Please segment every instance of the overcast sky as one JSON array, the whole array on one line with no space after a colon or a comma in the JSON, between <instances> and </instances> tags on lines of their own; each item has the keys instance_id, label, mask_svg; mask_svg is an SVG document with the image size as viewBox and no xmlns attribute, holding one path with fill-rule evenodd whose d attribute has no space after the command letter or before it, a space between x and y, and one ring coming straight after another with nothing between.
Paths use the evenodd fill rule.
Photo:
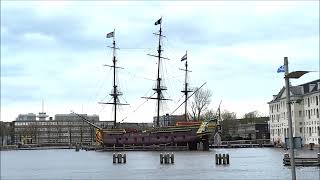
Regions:
<instances>
[{"instance_id":1,"label":"overcast sky","mask_svg":"<svg viewBox=\"0 0 320 180\"><path fill-rule=\"evenodd\" d=\"M268 102L272 99L272 95L277 94L284 84L283 74L276 73L277 68L283 64L283 57L289 56L289 70L319 70L319 1L273 1L269 2L257 1L228 1L224 2L210 1L201 2L197 1L154 2L144 1L132 2L92 1L71 2L38 2L34 1L20 2L1 1L1 121L13 121L20 113L37 113L41 111L41 100L44 99L46 112L51 116L60 113L68 113L72 110L89 114L99 114L101 120L112 120L112 107L98 104L99 101L109 101L112 83L112 70L102 64L112 64L112 50L106 47L112 43L112 39L106 39L106 34L115 29L117 45L121 50L117 52L118 64L125 69L119 71L120 88L124 95L121 101L130 103L130 106L121 108L118 119L128 122L152 122L152 117L155 113L155 101L150 100L138 108L145 101L140 97L151 95L156 77L156 59L145 54L156 54L157 37L151 33L157 32L159 27L154 25L155 21L163 17L162 26L165 37L163 40L164 56L170 59L163 62L163 77L168 89L164 96L173 99L164 105L163 113L171 113L177 106L182 93L184 76L180 69L184 65L180 60L187 49L190 72L190 85L195 87L207 82L206 88L211 90L213 95L210 108L215 110L222 99L222 108L236 113L239 118L246 112L257 110L263 114L268 115ZM296 85L318 79L319 72L307 74L298 80L292 80L292 84ZM182 113L184 109L179 109L176 114Z\"/></svg>"}]
</instances>

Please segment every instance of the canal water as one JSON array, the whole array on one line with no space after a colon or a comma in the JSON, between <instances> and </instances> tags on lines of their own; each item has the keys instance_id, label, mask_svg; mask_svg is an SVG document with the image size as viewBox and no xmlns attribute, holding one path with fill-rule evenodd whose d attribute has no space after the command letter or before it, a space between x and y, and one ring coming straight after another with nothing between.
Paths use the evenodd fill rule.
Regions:
<instances>
[{"instance_id":1,"label":"canal water","mask_svg":"<svg viewBox=\"0 0 320 180\"><path fill-rule=\"evenodd\" d=\"M291 174L290 167L283 166L282 161L284 150L275 148L241 148L237 149L215 149L205 152L200 151L174 152L175 156L175 164L160 164L159 156L160 152L143 152L131 151L125 152L127 155L127 164L112 164L112 158L113 152L80 151L76 152L70 149L58 150L30 150L8 151L0 151L1 155L1 179L17 179L21 180L28 179L126 179L187 179L191 180L200 179L265 179L269 180L274 179L291 179ZM320 167L296 167L297 179L320 180ZM230 165L215 165L215 153L229 153L230 157Z\"/></svg>"}]
</instances>

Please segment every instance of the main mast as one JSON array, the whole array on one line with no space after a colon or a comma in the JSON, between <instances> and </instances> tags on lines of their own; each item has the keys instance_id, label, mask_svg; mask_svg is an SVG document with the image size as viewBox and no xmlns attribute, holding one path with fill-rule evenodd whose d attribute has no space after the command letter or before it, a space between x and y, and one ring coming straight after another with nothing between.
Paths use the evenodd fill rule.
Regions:
<instances>
[{"instance_id":1,"label":"main mast","mask_svg":"<svg viewBox=\"0 0 320 180\"><path fill-rule=\"evenodd\" d=\"M108 33L106 37L109 38L113 37L113 42L111 48L109 45L108 47L113 49L113 58L112 60L113 64L112 66L108 65L103 65L106 66L113 68L113 89L111 93L112 94L108 94L113 97L113 101L112 103L108 103L100 102L100 104L112 104L114 107L114 122L113 126L114 128L116 127L117 117L117 105L127 105L129 104L124 104L120 103L120 101L118 97L122 95L122 94L118 89L118 87L116 83L116 68L122 68L116 66L117 59L116 58L116 49L120 49L116 47L115 36L115 30L112 32Z\"/></svg>"},{"instance_id":2,"label":"main mast","mask_svg":"<svg viewBox=\"0 0 320 180\"><path fill-rule=\"evenodd\" d=\"M156 124L158 128L161 125L159 124L160 118L160 104L162 100L170 100L163 98L162 90L163 91L168 89L166 87L161 85L161 76L160 78L161 59L169 59L167 58L161 57L162 50L161 41L162 36L163 38L162 31L162 18L159 19L159 20L155 22L155 25L159 25L160 23L159 34L155 33L155 35L158 35L158 50L157 48L158 55L152 55L148 54L148 55L159 58L158 59L157 76L156 84L156 88L152 89L157 93L157 98L147 97L149 99L156 99L157 101L157 119Z\"/></svg>"},{"instance_id":3,"label":"main mast","mask_svg":"<svg viewBox=\"0 0 320 180\"><path fill-rule=\"evenodd\" d=\"M187 111L187 107L188 93L191 92L192 92L192 91L188 89L188 81L187 83L188 72L192 72L190 71L188 71L187 55L187 50L186 53L181 59L181 61L185 61L185 69L179 69L185 71L185 83L184 90L180 92L183 92L185 95L185 121L188 121Z\"/></svg>"}]
</instances>

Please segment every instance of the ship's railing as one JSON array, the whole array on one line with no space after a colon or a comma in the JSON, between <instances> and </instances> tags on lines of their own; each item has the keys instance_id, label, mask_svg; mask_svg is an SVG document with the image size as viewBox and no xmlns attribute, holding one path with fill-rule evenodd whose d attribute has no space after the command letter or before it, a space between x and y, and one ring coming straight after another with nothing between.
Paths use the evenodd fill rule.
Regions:
<instances>
[{"instance_id":1,"label":"ship's railing","mask_svg":"<svg viewBox=\"0 0 320 180\"><path fill-rule=\"evenodd\" d=\"M190 130L199 128L198 124L197 126L173 126L159 127L149 130L151 131L146 131L151 133L166 132L170 132L185 131L192 131Z\"/></svg>"},{"instance_id":2,"label":"ship's railing","mask_svg":"<svg viewBox=\"0 0 320 180\"><path fill-rule=\"evenodd\" d=\"M122 134L126 133L125 129L103 129L103 132L109 134Z\"/></svg>"},{"instance_id":3,"label":"ship's railing","mask_svg":"<svg viewBox=\"0 0 320 180\"><path fill-rule=\"evenodd\" d=\"M214 120L206 120L208 121L203 121L199 128L197 132L197 134L212 133L213 133L217 124L216 123Z\"/></svg>"}]
</instances>

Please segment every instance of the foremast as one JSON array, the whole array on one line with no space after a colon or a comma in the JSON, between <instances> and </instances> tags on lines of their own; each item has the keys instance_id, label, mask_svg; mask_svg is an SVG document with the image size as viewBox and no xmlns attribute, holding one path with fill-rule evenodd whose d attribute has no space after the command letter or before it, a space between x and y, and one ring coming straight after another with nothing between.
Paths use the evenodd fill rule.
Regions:
<instances>
[{"instance_id":1,"label":"foremast","mask_svg":"<svg viewBox=\"0 0 320 180\"><path fill-rule=\"evenodd\" d=\"M116 56L116 50L120 49L116 47L115 34L115 30L112 32L108 33L106 37L109 38L113 37L113 41L112 46L107 46L112 49L113 49L113 57L112 59L113 65L103 65L106 66L111 67L113 70L113 86L110 96L112 96L113 102L98 102L101 104L110 104L114 106L114 122L113 127L115 128L117 124L116 125L117 119L117 106L120 105L130 105L121 103L120 102L119 98L122 94L119 90L118 86L116 82L117 77L116 70L117 69L122 68L116 66L117 61Z\"/></svg>"}]
</instances>

